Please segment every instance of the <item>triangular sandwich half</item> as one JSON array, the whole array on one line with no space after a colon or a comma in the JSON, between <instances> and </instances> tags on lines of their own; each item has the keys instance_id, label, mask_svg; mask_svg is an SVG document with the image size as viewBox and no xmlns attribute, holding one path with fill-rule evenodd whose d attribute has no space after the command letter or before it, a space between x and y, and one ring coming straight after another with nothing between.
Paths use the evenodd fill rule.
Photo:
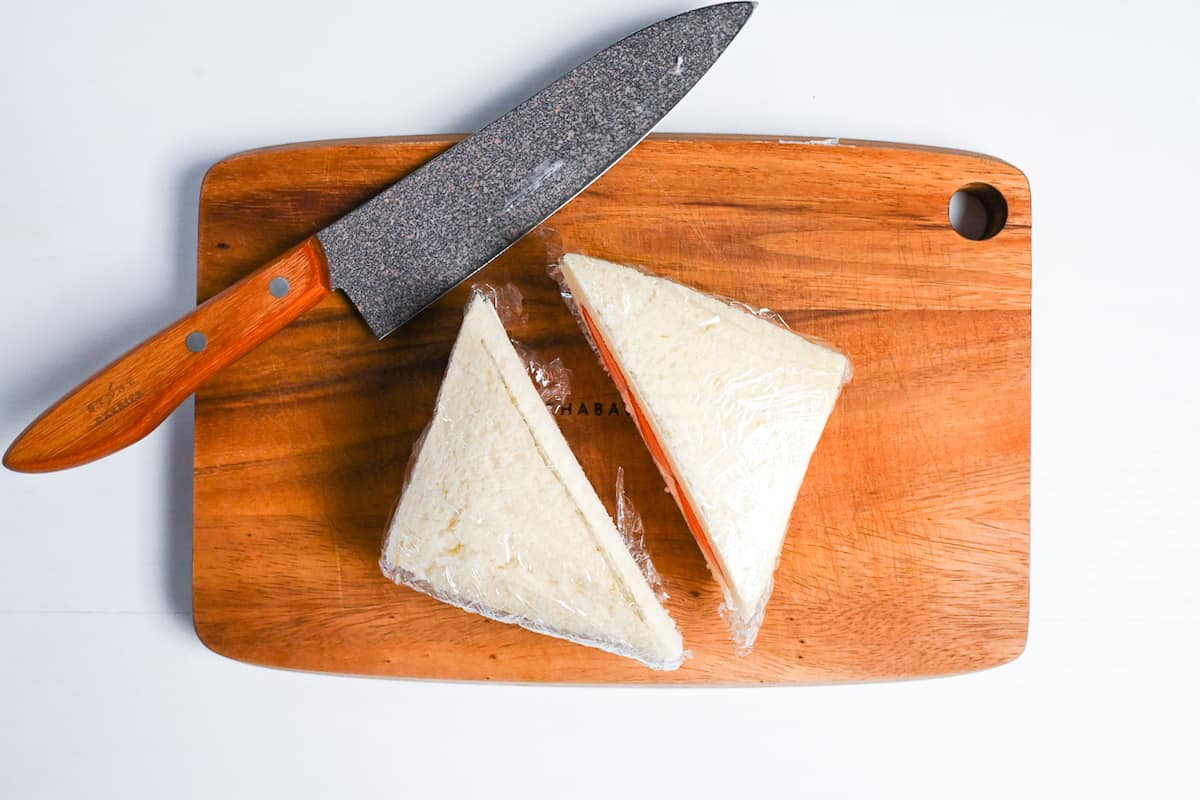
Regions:
<instances>
[{"instance_id":1,"label":"triangular sandwich half","mask_svg":"<svg viewBox=\"0 0 1200 800\"><path fill-rule=\"evenodd\" d=\"M683 660L682 637L641 571L528 376L491 303L478 294L470 301L436 403L436 408L386 538L380 566L389 578L475 613L640 660L655 669L676 669Z\"/></svg>"},{"instance_id":2,"label":"triangular sandwich half","mask_svg":"<svg viewBox=\"0 0 1200 800\"><path fill-rule=\"evenodd\" d=\"M561 262L562 279L584 327L620 391L726 598L727 616L737 641L746 649L752 645L762 619L792 511L809 462L851 366L845 356L727 302L639 270L577 254L567 254Z\"/></svg>"}]
</instances>

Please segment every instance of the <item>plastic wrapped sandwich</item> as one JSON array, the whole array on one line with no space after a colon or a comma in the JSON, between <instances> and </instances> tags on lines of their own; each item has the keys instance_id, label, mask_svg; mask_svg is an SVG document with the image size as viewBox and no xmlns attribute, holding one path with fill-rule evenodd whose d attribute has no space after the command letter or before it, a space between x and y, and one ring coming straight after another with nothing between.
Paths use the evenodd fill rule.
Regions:
<instances>
[{"instance_id":1,"label":"plastic wrapped sandwich","mask_svg":"<svg viewBox=\"0 0 1200 800\"><path fill-rule=\"evenodd\" d=\"M852 373L848 359L841 353L803 337L749 309L639 270L577 254L564 255L556 275L584 330L618 388L725 597L725 616L744 653L752 646L763 619L792 510L811 458L841 389Z\"/></svg>"},{"instance_id":2,"label":"plastic wrapped sandwich","mask_svg":"<svg viewBox=\"0 0 1200 800\"><path fill-rule=\"evenodd\" d=\"M434 417L416 451L409 478L385 539L381 568L389 578L451 604L485 616L636 659L655 669L678 669L684 657L682 638L572 453L508 337L491 301L477 292L469 302L436 403Z\"/></svg>"}]
</instances>

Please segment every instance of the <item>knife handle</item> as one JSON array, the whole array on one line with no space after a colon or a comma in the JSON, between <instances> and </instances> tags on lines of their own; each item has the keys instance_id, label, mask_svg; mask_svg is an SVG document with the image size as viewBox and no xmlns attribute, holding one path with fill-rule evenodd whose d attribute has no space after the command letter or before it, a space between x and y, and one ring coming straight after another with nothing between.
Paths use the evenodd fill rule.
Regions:
<instances>
[{"instance_id":1,"label":"knife handle","mask_svg":"<svg viewBox=\"0 0 1200 800\"><path fill-rule=\"evenodd\" d=\"M46 472L85 464L132 444L152 431L210 375L229 365L308 310L331 292L327 259L318 240L313 236L247 276L122 356L73 390L28 426L7 450L2 463L13 471Z\"/></svg>"}]
</instances>

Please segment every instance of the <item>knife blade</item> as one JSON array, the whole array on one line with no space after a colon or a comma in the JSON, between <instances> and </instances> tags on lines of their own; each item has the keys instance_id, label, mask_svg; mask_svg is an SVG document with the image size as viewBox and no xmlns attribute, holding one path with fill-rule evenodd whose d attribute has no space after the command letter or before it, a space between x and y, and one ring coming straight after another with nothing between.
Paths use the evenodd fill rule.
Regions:
<instances>
[{"instance_id":1,"label":"knife blade","mask_svg":"<svg viewBox=\"0 0 1200 800\"><path fill-rule=\"evenodd\" d=\"M4 465L16 471L41 472L81 465L134 443L155 428L211 374L230 364L307 311L333 290L344 291L373 333L381 339L490 262L593 182L646 136L708 70L740 30L754 9L754 2L732 2L703 7L650 25L605 49L491 123L140 344L77 387L28 426L4 454Z\"/></svg>"}]
</instances>

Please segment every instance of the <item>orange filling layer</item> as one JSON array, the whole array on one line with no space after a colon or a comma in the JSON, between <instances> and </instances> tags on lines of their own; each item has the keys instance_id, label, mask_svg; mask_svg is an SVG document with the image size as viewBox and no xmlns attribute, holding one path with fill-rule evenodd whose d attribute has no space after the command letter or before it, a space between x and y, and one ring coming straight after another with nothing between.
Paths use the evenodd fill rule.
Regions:
<instances>
[{"instance_id":1,"label":"orange filling layer","mask_svg":"<svg viewBox=\"0 0 1200 800\"><path fill-rule=\"evenodd\" d=\"M583 304L579 302L578 307L584 322L599 352L602 361L617 387L622 397L631 410L637 427L669 489L679 505L689 529L702 552L710 568L719 581L727 585L725 576L711 546L709 539L694 510L690 500L676 476L667 457L623 371L607 345L598 327Z\"/></svg>"}]
</instances>

